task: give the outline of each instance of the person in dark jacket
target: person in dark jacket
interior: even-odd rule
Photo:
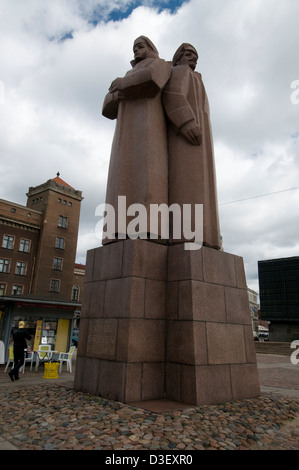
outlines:
[[[26,340],[30,340],[31,337],[26,329],[24,329],[24,322],[20,320],[19,324],[19,328],[13,330],[13,340],[14,344],[13,348],[14,358],[14,365],[13,369],[9,373],[10,379],[13,381],[19,379],[19,369],[23,366],[24,362],[24,350],[27,349],[27,344]]]

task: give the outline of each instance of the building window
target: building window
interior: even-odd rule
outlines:
[[[23,292],[23,286],[21,285],[13,285],[12,291],[12,295],[21,295]]]
[[[20,275],[26,275],[27,268],[27,264],[26,262],[22,262],[18,261],[16,264],[16,267],[15,274]]]
[[[30,249],[31,241],[26,239],[21,239],[20,242],[19,251],[27,253],[31,252],[30,251]]]
[[[52,269],[60,271],[62,270],[63,259],[59,258],[56,258],[56,256],[53,260],[53,267]]]
[[[8,235],[4,235],[2,245],[3,248],[12,249],[14,248],[14,243],[15,237],[13,236]]]
[[[4,283],[0,283],[0,296],[4,296],[6,292],[6,286],[8,286]]]
[[[73,285],[72,294],[72,299],[70,300],[74,301],[78,301],[79,299],[79,286],[75,285],[74,287]]]
[[[57,237],[56,240],[56,248],[63,250],[65,247],[65,238]]]
[[[6,259],[0,259],[0,272],[3,273],[9,273],[10,269],[10,260]]]
[[[59,220],[58,227],[67,228],[67,217],[61,216],[59,216]]]
[[[51,279],[50,292],[59,292],[60,288],[60,280],[55,279]]]

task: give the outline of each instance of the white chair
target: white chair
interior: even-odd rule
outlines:
[[[76,348],[75,346],[72,346],[69,351],[68,353],[62,353],[64,352],[59,353],[58,361],[60,362],[59,371],[60,373],[61,371],[63,362],[66,362],[67,364],[67,369],[71,374],[72,370],[72,357]]]
[[[26,352],[28,353],[24,352],[24,363],[22,367],[18,370],[24,374],[26,362],[31,362],[30,369],[31,371],[32,369],[33,362],[34,356],[34,352]],[[12,369],[14,366],[14,359],[13,346],[10,346],[9,349],[9,355],[8,359],[4,372],[6,372],[10,363],[12,363]]]
[[[4,372],[6,372],[10,363],[12,363],[12,368],[14,365],[14,361],[13,346],[10,346],[9,349],[9,355]]]
[[[25,354],[24,361],[24,365],[22,367],[22,373],[24,374],[26,362],[30,362],[30,370],[32,370],[34,355],[35,355],[34,351],[26,351]]]
[[[51,345],[39,345],[39,347],[37,351],[36,352],[36,364],[35,369],[37,372],[39,365],[39,363],[42,362],[46,362],[50,360],[52,356]]]

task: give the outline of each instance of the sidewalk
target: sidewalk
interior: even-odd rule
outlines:
[[[171,408],[166,400],[161,410],[161,400],[134,406],[111,401],[79,392],[73,390],[74,372],[70,374],[64,368],[58,379],[44,379],[42,367],[37,372],[26,369],[17,382],[12,383],[4,370],[4,366],[0,366],[0,398],[2,410],[0,417],[0,450],[137,450],[216,450],[220,449],[235,450],[290,450],[299,450],[299,365],[292,365],[289,357],[265,354],[257,354],[261,388],[261,397],[211,406],[193,407],[189,405],[178,404]]]
[[[299,400],[299,364],[295,365],[290,362],[290,357],[283,355],[257,354],[257,358],[260,381],[261,391],[264,392],[276,393],[294,398],[295,400]]]

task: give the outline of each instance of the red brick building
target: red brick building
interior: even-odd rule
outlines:
[[[74,320],[79,315],[83,294],[84,266],[75,264],[82,193],[61,179],[58,172],[56,177],[36,187],[30,187],[27,196],[27,204],[24,206],[0,199],[0,336],[6,348],[10,341],[10,330],[22,319],[33,335],[38,321],[43,324],[41,341],[45,344],[52,344],[56,349],[65,350],[70,346]]]

